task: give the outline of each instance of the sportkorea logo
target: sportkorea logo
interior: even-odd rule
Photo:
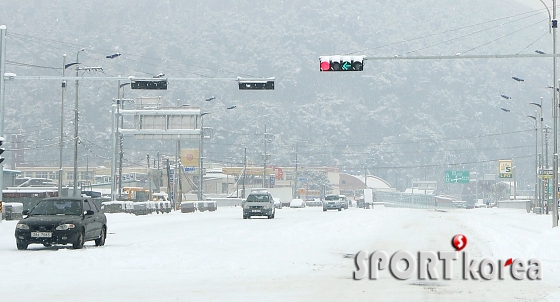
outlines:
[[[520,259],[513,259],[497,260],[489,258],[480,260],[471,258],[468,251],[461,252],[467,245],[467,236],[459,234],[452,238],[451,243],[456,251],[420,251],[414,254],[409,251],[397,251],[391,256],[385,251],[379,250],[370,254],[366,251],[360,251],[354,257],[356,270],[352,273],[355,280],[361,280],[367,277],[371,280],[378,280],[380,271],[388,270],[395,279],[406,280],[416,275],[419,280],[440,280],[451,280],[453,276],[453,264],[462,256],[462,280],[491,280],[497,278],[504,281],[507,271],[514,280],[542,280],[542,263],[537,259],[531,259],[527,261]],[[438,271],[443,271],[443,277],[439,275]],[[407,265],[398,265],[402,262]]]

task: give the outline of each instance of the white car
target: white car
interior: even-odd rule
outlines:
[[[278,198],[273,198],[274,202],[274,204],[275,208],[282,209],[282,201]]]
[[[290,208],[305,208],[306,204],[304,200],[300,199],[293,199],[290,203]]]

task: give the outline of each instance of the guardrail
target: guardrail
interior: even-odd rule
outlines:
[[[450,209],[457,208],[451,201],[446,199],[442,201],[434,195],[417,195],[409,193],[395,192],[375,192],[375,202],[383,202],[386,208],[387,207],[414,208],[419,209],[442,209],[440,208]]]

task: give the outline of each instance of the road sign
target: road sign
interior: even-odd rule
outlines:
[[[276,178],[274,174],[273,174],[269,176],[269,180],[270,184],[269,186],[270,188],[274,188],[275,184],[275,180]]]
[[[499,177],[502,178],[513,178],[513,175],[512,170],[513,172],[512,160],[500,160],[498,161],[499,167]]]
[[[168,84],[167,80],[163,79],[164,80],[133,80],[131,83],[131,89],[135,89],[154,90],[167,90],[167,86]]]
[[[444,178],[446,183],[460,183],[464,184],[470,182],[470,172],[468,171],[445,171]]]
[[[554,177],[552,169],[539,169],[538,172],[539,178],[544,179],[552,179]]]

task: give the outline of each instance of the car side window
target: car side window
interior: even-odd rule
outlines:
[[[88,204],[89,202],[91,208],[95,213],[99,212],[99,209],[98,209],[96,204],[92,201],[88,201]]]
[[[91,210],[91,208],[88,201],[86,200],[84,200],[83,203],[83,210],[86,211]]]

